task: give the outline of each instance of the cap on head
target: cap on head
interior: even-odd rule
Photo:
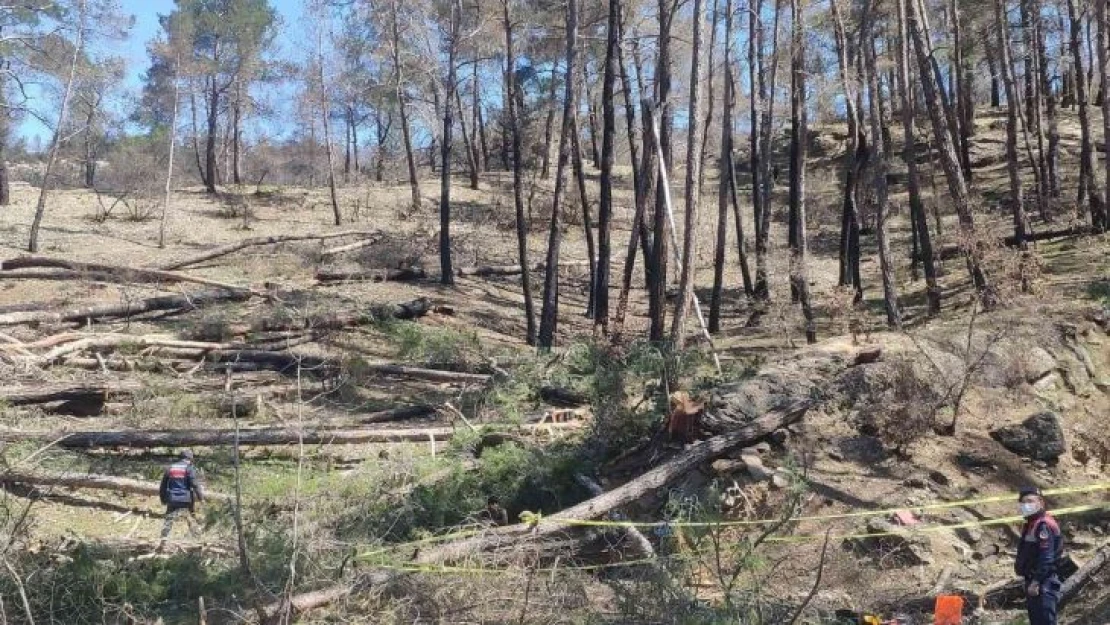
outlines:
[[[496,495],[492,495],[487,498],[487,506],[491,506],[500,504],[499,503],[499,499]]]
[[[1036,496],[1040,498],[1044,498],[1041,492],[1037,487],[1024,487],[1019,492],[1019,502],[1023,499],[1028,496]]]
[[[180,458],[184,460],[193,461],[195,456],[191,450],[185,449],[180,454]]]

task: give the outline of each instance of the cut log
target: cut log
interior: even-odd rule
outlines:
[[[1090,226],[1082,226],[1080,227],[1068,228],[1031,233],[1026,234],[1024,238],[1026,242],[1036,242],[1068,237],[1089,235],[1092,232]],[[1012,235],[1004,239],[1005,246],[1014,247],[1020,245],[1016,237]]]
[[[385,363],[358,363],[352,366],[355,372],[422,380],[441,383],[464,384],[484,384],[490,381],[491,375],[430,369]]]
[[[425,405],[399,407],[370,413],[358,417],[359,423],[369,424],[407,420],[431,416],[435,414],[436,410],[434,407]]]
[[[325,258],[353,251],[357,251],[377,244],[382,241],[382,237],[379,236],[370,238],[352,243],[323,250],[320,253],[320,257]]]
[[[159,493],[159,483],[105,475],[78,473],[65,473],[59,474],[18,472],[10,470],[0,474],[0,484],[22,484],[34,486],[55,486],[74,489],[107,490],[122,493],[157,497]],[[230,501],[230,495],[205,490],[206,499],[216,501]]]
[[[352,236],[371,236],[377,233],[372,231],[350,230],[341,232],[305,235],[290,235],[250,238],[209,250],[185,259],[170,262],[161,266],[162,270],[173,270],[180,269],[225,256],[249,247],[269,245],[309,240],[324,240]]]
[[[625,527],[625,535],[634,547],[637,553],[639,559],[647,559],[656,557],[655,551],[651,543],[643,534],[639,529],[634,526]],[[576,474],[575,479],[578,483],[588,490],[594,497],[599,497],[604,495],[604,491],[598,483],[587,476],[582,474]],[[661,567],[654,567],[661,571],[666,571]]]
[[[218,289],[186,295],[165,295],[119,304],[95,305],[63,311],[33,311],[9,313],[0,315],[0,326],[27,324],[54,324],[71,322],[84,324],[89,322],[112,318],[127,318],[150,312],[199,309],[217,303],[239,301],[244,301],[252,297],[249,292]]]
[[[50,413],[84,417],[89,417],[104,414],[107,404],[113,400],[120,401],[131,397],[138,391],[145,389],[146,385],[137,382],[125,381],[99,384],[57,385],[0,389],[0,399],[12,406],[40,405],[61,402],[58,406],[47,409]],[[231,416],[233,408],[240,417],[250,417],[255,414],[259,395],[268,395],[289,390],[279,387],[266,387],[251,390],[250,394],[198,393],[202,403],[210,407],[218,415]],[[188,384],[181,388],[182,392],[193,392],[211,390],[211,386],[200,384]]]
[[[1060,594],[1060,602],[1061,606],[1065,605],[1076,597],[1083,588],[1092,581],[1093,577],[1098,574],[1110,564],[1110,543],[1106,543],[1097,550],[1095,554],[1063,583]]]
[[[331,269],[321,269],[316,272],[315,279],[321,282],[359,281],[380,282],[399,282],[420,281],[426,278],[425,270],[418,267],[405,268],[357,270],[346,271]]]
[[[770,412],[731,432],[719,435],[689,446],[679,455],[615,489],[552,515],[543,517],[544,521],[537,526],[521,524],[494,529],[481,535],[442,545],[436,548],[422,551],[416,562],[423,564],[455,562],[470,555],[496,547],[510,546],[517,540],[528,536],[530,540],[567,531],[568,527],[560,520],[588,520],[603,517],[615,509],[628,505],[686,475],[698,466],[734,449],[751,445],[780,428],[791,424],[801,419],[813,403],[804,400]]]
[[[53,268],[95,274],[102,277],[111,276],[128,283],[148,282],[171,283],[193,283],[235,292],[252,293],[250,288],[239,285],[231,284],[164,270],[141,268],[94,263],[89,263],[39,256],[23,256],[0,262],[0,270],[10,270],[34,268]]]
[[[353,595],[386,584],[397,576],[394,571],[381,570],[362,573],[353,583],[344,583],[282,599],[266,606],[262,610],[262,625],[273,625],[284,622],[284,616],[288,614],[295,618],[305,612],[332,604]]]
[[[0,441],[9,442],[27,441],[50,442],[61,448],[77,449],[98,448],[139,448],[229,446],[234,444],[236,433],[233,429],[178,429],[174,430],[87,431],[73,432],[0,432]],[[351,444],[445,442],[454,437],[454,429],[449,427],[407,429],[333,428],[309,423],[302,430],[295,427],[277,427],[240,429],[238,442],[243,446],[318,444],[344,445]],[[516,426],[515,431],[530,433],[565,431],[577,429],[577,424],[545,424],[541,426]]]
[[[370,306],[363,310],[313,314],[302,318],[290,319],[266,319],[254,324],[232,324],[228,329],[231,335],[243,335],[256,332],[270,332],[296,330],[328,331],[371,324],[383,319],[414,320],[422,317],[433,311],[432,302],[427,298],[422,297],[406,302],[374,306]]]
[[[145,386],[137,382],[117,382],[113,383],[80,385],[54,385],[0,389],[0,398],[9,405],[16,406],[41,404],[62,401],[81,401],[98,400],[102,403],[109,398],[127,397]]]

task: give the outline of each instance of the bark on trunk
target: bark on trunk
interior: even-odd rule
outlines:
[[[590,209],[590,203],[586,187],[584,165],[580,141],[580,131],[576,113],[572,120],[571,139],[571,147],[572,169],[579,195],[584,234],[587,250],[589,273],[589,281],[587,291],[587,304],[585,314],[587,318],[594,318],[597,275],[597,246],[593,230],[593,220]]]
[[[612,249],[611,244],[611,224],[613,211],[612,188],[612,173],[614,161],[616,123],[615,106],[615,85],[618,72],[618,57],[620,53],[620,0],[610,0],[609,5],[605,67],[603,76],[602,107],[602,135],[599,209],[598,220],[598,252],[596,278],[593,284],[593,309],[595,326],[600,326],[603,335],[609,332],[609,293]]]
[[[1098,40],[1098,58],[1100,84],[1105,96],[1105,87],[1110,81],[1110,52],[1108,48],[1110,44],[1110,28],[1107,4],[1107,0],[1095,0]],[[1110,157],[1104,158],[1105,176],[1105,190],[1101,197],[1105,202],[1102,206],[1102,225],[1095,224],[1095,230],[1105,232],[1110,226],[1107,222],[1107,205],[1110,201]],[[1103,137],[1110,137],[1110,97],[1103,96],[1101,104],[1103,116]]]
[[[716,239],[714,255],[714,276],[709,315],[709,332],[714,333],[720,332],[720,315],[721,311],[724,269],[726,255],[729,202],[733,178],[732,157],[732,115],[733,87],[731,73],[732,39],[732,0],[725,0],[723,65],[725,72],[722,99],[722,124],[719,157],[718,209]],[[736,244],[743,250],[742,233]],[[741,229],[738,234],[742,232],[742,225],[738,224]]]
[[[245,301],[251,297],[250,293],[243,291],[227,291],[225,288],[182,295],[168,295],[119,304],[97,305],[61,311],[31,311],[0,314],[0,326],[28,324],[87,323],[115,317],[127,318],[150,312],[174,310],[193,310],[217,303],[232,301]]]
[[[679,294],[671,330],[671,342],[679,351],[685,347],[687,315],[694,293],[698,214],[700,201],[698,183],[700,176],[701,147],[699,139],[701,118],[700,103],[701,65],[700,61],[702,29],[702,0],[694,0],[692,22],[693,37],[691,59],[689,107],[687,117],[688,123],[685,192],[685,218]]]
[[[656,100],[661,108],[659,134],[653,136],[652,143],[658,147],[663,159],[661,166],[670,172],[673,161],[671,150],[671,130],[672,122],[670,98],[671,82],[671,30],[676,8],[671,0],[659,0],[659,29],[655,76]],[[652,342],[662,342],[665,336],[666,290],[669,248],[667,215],[663,190],[661,183],[656,193],[653,226],[651,282],[648,286],[650,327],[649,337]]]
[[[1091,128],[1088,85],[1083,76],[1083,56],[1081,50],[1082,27],[1077,8],[1077,0],[1068,0],[1070,32],[1069,44],[1075,69],[1076,79],[1075,83],[1081,135],[1080,168],[1080,177],[1077,203],[1081,208],[1085,203],[1089,204],[1090,218],[1092,227],[1096,232],[1105,230],[1108,225],[1102,189],[1098,186],[1095,173],[1096,162],[1091,134]]]
[[[443,102],[443,129],[440,149],[441,157],[439,212],[440,216],[439,251],[441,271],[441,282],[445,285],[454,285],[450,231],[451,219],[451,202],[450,193],[452,162],[453,103],[457,76],[456,58],[461,28],[461,15],[462,9],[461,0],[451,0],[450,30],[448,49],[446,85],[447,92]]]
[[[807,149],[808,115],[806,106],[805,29],[803,10],[800,0],[791,0],[792,35],[791,56],[791,118],[789,195],[790,225],[790,279],[792,290],[797,296],[802,308],[807,343],[816,343],[816,326],[810,297],[806,261],[806,197],[805,182]]]
[[[209,78],[210,83],[208,96],[207,127],[205,150],[205,183],[206,191],[210,194],[216,194],[217,176],[217,160],[216,147],[218,128],[218,120],[220,93],[216,76],[212,74]]]
[[[515,78],[516,63],[512,17],[510,11],[510,0],[502,0],[503,19],[506,55],[504,75],[507,111],[509,122],[509,130],[512,135],[513,155],[512,172],[518,259],[519,263],[516,269],[520,270],[526,323],[526,341],[528,345],[535,345],[537,336],[536,322],[529,268],[528,234],[529,226],[526,218],[523,197],[523,187],[522,138],[515,96],[517,89]]]
[[[394,89],[396,96],[408,171],[411,196],[411,207],[413,211],[419,210],[421,203],[421,197],[415,153],[411,136],[411,130],[408,116],[407,99],[403,85],[404,81],[402,65],[400,54],[400,40],[398,10],[398,0],[391,0],[390,4],[391,18],[391,37],[390,44],[394,68],[393,69]]]
[[[560,221],[562,196],[565,188],[565,174],[572,143],[570,136],[575,115],[574,108],[577,101],[575,90],[575,79],[577,54],[578,0],[569,0],[567,4],[566,21],[566,64],[562,127],[560,135],[560,147],[548,240],[542,310],[537,344],[541,350],[550,350],[553,346],[557,327],[559,298],[558,268],[561,242],[561,228]]]

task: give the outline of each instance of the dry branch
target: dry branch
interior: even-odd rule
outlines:
[[[87,272],[102,277],[111,276],[128,283],[147,282],[175,283],[186,282],[237,292],[250,293],[251,291],[248,287],[196,277],[174,272],[156,269],[137,268],[96,263],[89,263],[39,256],[24,256],[0,262],[0,270],[11,270],[35,268],[53,268],[79,272]]]
[[[352,251],[357,251],[381,242],[381,237],[374,237],[344,245],[323,250],[319,253],[321,257],[329,257]]]
[[[218,289],[186,295],[165,295],[124,303],[95,305],[63,311],[54,311],[48,310],[17,312],[0,315],[0,326],[27,324],[52,324],[71,322],[82,323],[117,317],[131,317],[150,312],[197,309],[217,303],[246,300],[251,296],[249,292]]]
[[[455,270],[455,274],[460,277],[466,277],[470,276],[477,277],[509,276],[520,275],[522,271],[519,264],[514,265],[462,267]],[[588,261],[575,261],[559,263],[559,268],[588,267]],[[546,263],[539,263],[531,266],[530,271],[537,273],[545,271]]]
[[[349,230],[340,232],[320,234],[275,236],[250,238],[209,250],[188,258],[168,263],[159,268],[166,270],[174,270],[184,268],[227,255],[249,247],[268,245],[308,240],[323,240],[351,236],[370,236],[377,233],[371,231]]]

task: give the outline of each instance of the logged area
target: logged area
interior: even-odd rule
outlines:
[[[303,2],[303,23],[285,24],[266,0],[176,1],[159,26],[136,109],[123,118],[96,95],[126,88],[106,54],[128,21],[111,2],[77,0],[0,8],[0,25],[41,46],[1,48],[20,71],[60,88],[22,101],[11,75],[0,77],[8,115],[0,134],[0,623],[340,623],[1040,625],[1028,610],[1058,604],[1058,623],[1104,625],[1110,622],[1110,249],[1102,84],[1109,71],[1106,2],[873,0],[638,2]],[[295,68],[279,67],[275,37],[304,28]],[[33,150],[24,138],[39,96],[50,143]],[[1055,550],[1039,566],[1014,574],[1018,549]],[[1046,507],[1066,549],[1055,549],[1041,520]],[[296,112],[276,103],[266,89],[289,89]]]

